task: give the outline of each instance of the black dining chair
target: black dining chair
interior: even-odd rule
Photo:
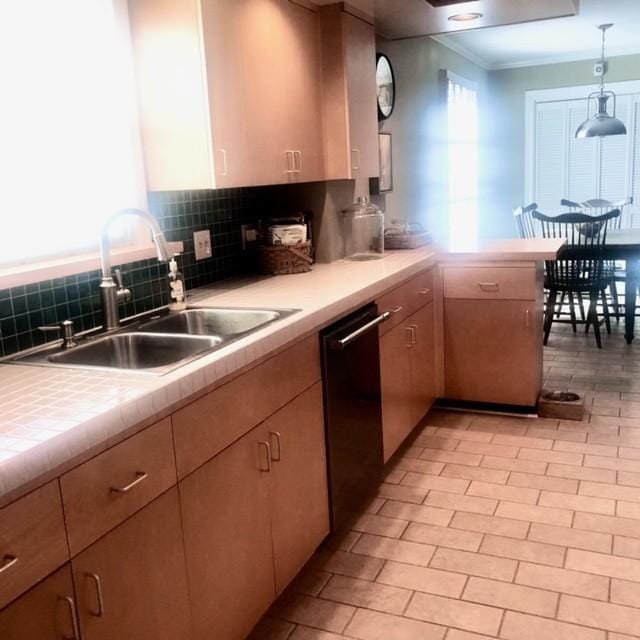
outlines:
[[[513,210],[513,218],[517,233],[519,238],[526,239],[535,237],[535,229],[531,213],[536,210],[537,210],[538,206],[535,202],[525,206],[519,206]]]
[[[551,327],[554,321],[564,322],[553,317],[558,295],[567,295],[570,301],[571,321],[574,331],[577,323],[573,302],[575,296],[581,297],[585,293],[589,298],[589,306],[585,321],[585,332],[593,325],[597,346],[601,348],[600,322],[597,310],[599,296],[605,297],[608,283],[602,251],[611,222],[616,220],[620,215],[620,211],[615,209],[599,216],[592,216],[581,213],[568,213],[555,216],[547,216],[538,211],[532,212],[532,218],[539,221],[543,238],[566,238],[567,244],[558,260],[545,262],[545,286],[549,291],[544,320],[544,344],[547,345]],[[602,308],[606,328],[610,334],[609,310],[605,300]]]

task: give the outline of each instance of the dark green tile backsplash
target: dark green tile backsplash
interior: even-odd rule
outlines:
[[[149,209],[158,219],[169,241],[184,242],[184,251],[178,260],[185,277],[187,290],[242,273],[247,268],[241,249],[240,225],[264,216],[265,190],[260,188],[239,189],[159,192],[149,193]],[[56,333],[43,334],[37,327],[72,319],[78,331],[88,330],[100,324],[99,270],[0,291],[0,353],[4,356],[56,339]],[[121,307],[121,317],[130,316],[168,304],[167,264],[160,264],[155,258],[121,266],[126,286],[132,290],[132,301]],[[208,228],[211,233],[213,252],[212,258],[195,262],[192,232]]]

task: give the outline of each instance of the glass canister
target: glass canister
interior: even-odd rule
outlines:
[[[380,208],[369,202],[367,197],[358,197],[355,203],[343,211],[343,231],[345,254],[345,259],[358,261],[382,258],[384,249],[384,217]]]

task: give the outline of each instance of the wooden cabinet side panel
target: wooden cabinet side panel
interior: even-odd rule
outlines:
[[[59,640],[73,637],[74,629],[72,604],[62,599],[69,598],[74,602],[74,594],[70,566],[67,564],[33,588],[0,612],[0,639],[5,640]]]
[[[272,450],[278,460],[274,461],[271,482],[271,517],[273,537],[276,589],[279,594],[295,576],[329,532],[328,492],[323,407],[322,383],[317,383],[266,421],[264,426],[270,433]]]
[[[268,431],[260,425],[185,479],[179,484],[181,501],[190,596],[195,640],[207,640],[216,637],[232,640],[240,640],[246,636],[275,597],[269,499],[269,473],[259,469],[266,468],[265,449],[258,443],[268,441]]]
[[[234,379],[172,415],[178,477],[183,477],[201,465],[314,383],[320,379],[319,337],[314,334]]]
[[[112,640],[116,638],[135,638],[139,640],[191,640],[189,601],[177,486],[174,487],[73,559],[72,563],[75,587],[78,594],[78,605],[82,636],[87,640]],[[97,586],[91,574],[99,576],[103,601],[103,616],[94,615],[98,609]]]
[[[446,397],[450,399],[529,406],[536,404],[542,381],[541,352],[541,315],[536,301],[472,300],[447,299],[444,306],[445,336],[445,373]]]
[[[198,3],[194,0],[129,0],[129,18],[133,44],[133,51],[147,187],[149,191],[213,188],[209,119],[200,29]]]

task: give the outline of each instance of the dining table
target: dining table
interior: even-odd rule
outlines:
[[[606,241],[602,249],[602,258],[606,260],[624,261],[626,265],[625,292],[625,339],[627,344],[631,344],[634,338],[636,302],[636,298],[640,281],[640,228],[612,229],[607,232]]]

